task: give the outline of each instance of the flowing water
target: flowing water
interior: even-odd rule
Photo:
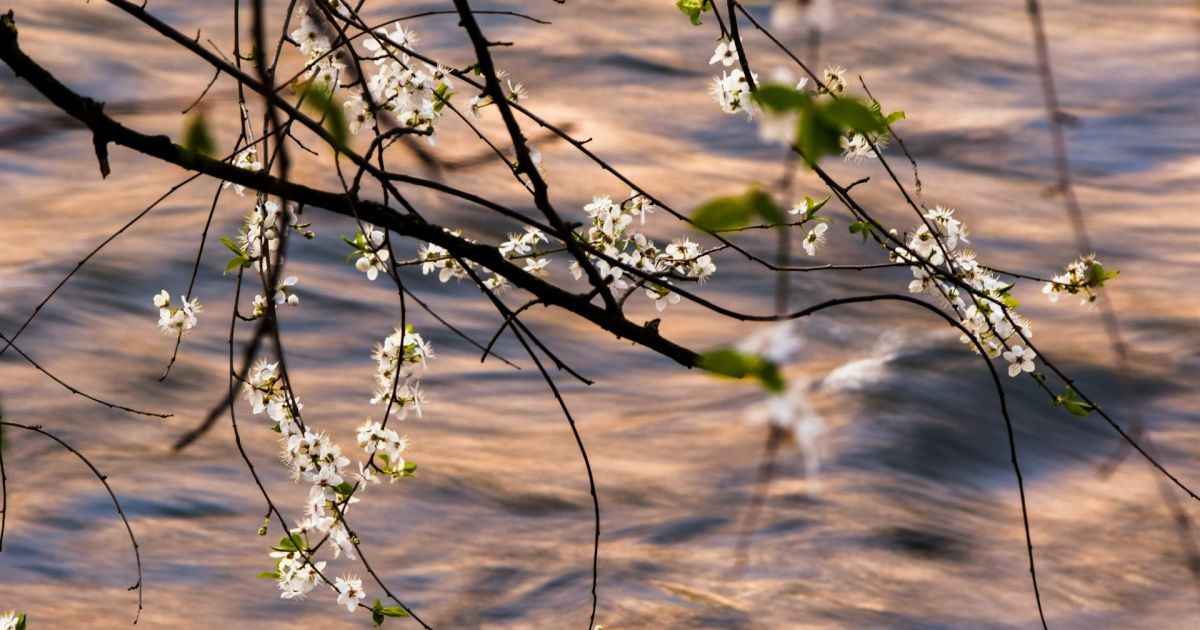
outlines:
[[[593,460],[603,515],[598,621],[607,628],[1030,627],[1037,623],[1015,481],[994,391],[984,368],[945,325],[906,305],[867,305],[826,312],[799,325],[806,346],[787,374],[810,382],[812,405],[825,421],[819,478],[809,479],[801,452],[784,448],[743,570],[733,568],[741,513],[754,494],[766,428],[750,421],[761,396],[748,386],[711,380],[555,312],[534,308],[526,321],[555,351],[597,384],[559,378]],[[158,383],[173,341],[156,330],[152,294],[184,289],[215,183],[189,184],[111,244],[73,279],[20,338],[21,348],[77,388],[112,401],[176,414],[165,422],[110,410],[69,394],[8,352],[0,366],[5,418],[44,426],[76,446],[110,477],[142,546],[146,605],[141,627],[366,627],[367,614],[346,615],[324,591],[300,602],[280,600],[272,581],[252,577],[270,566],[266,540],[255,535],[266,509],[237,453],[227,419],[192,448],[174,454],[169,445],[218,401],[226,382],[225,338],[234,280],[222,276],[223,246],[209,239],[195,293],[207,308],[167,382]],[[1200,8],[1188,1],[1049,0],[1046,18],[1064,106],[1080,123],[1068,131],[1081,199],[1100,259],[1123,272],[1108,292],[1133,352],[1129,371],[1117,371],[1099,316],[1066,300],[1051,306],[1032,282],[1015,290],[1043,348],[1126,425],[1140,411],[1164,463],[1186,482],[1200,485],[1200,298],[1194,281],[1200,269]],[[404,421],[418,478],[368,491],[355,520],[370,560],[394,591],[435,627],[578,628],[588,620],[592,524],[586,478],[573,438],[551,395],[511,338],[497,348],[524,369],[489,360],[415,308],[409,316],[436,346],[425,418]],[[1055,272],[1073,256],[1073,241],[1059,198],[1049,192],[1053,167],[1024,2],[838,2],[836,26],[823,38],[820,57],[861,74],[885,108],[909,113],[899,128],[920,165],[924,201],[958,208],[983,262],[1036,276]],[[691,27],[668,1],[575,1],[502,4],[552,20],[553,27],[498,16],[483,20],[490,37],[517,43],[496,51],[501,65],[528,86],[535,111],[595,141],[589,147],[677,208],[779,176],[781,159],[741,117],[722,115],[707,94],[715,26]],[[1024,379],[1007,382],[1027,494],[1042,598],[1051,627],[1197,627],[1200,594],[1152,469],[1133,454],[1109,477],[1099,471],[1119,441],[1100,420],[1069,417]],[[186,174],[116,147],[111,177],[100,180],[88,136],[60,118],[33,90],[0,70],[0,329],[8,335],[78,259]],[[8,430],[8,528],[0,561],[0,607],[26,610],[34,628],[125,627],[133,618],[135,569],[125,533],[104,490],[83,465],[42,437]],[[316,240],[294,245],[288,269],[300,276],[301,307],[284,312],[289,365],[309,423],[328,429],[344,444],[370,408],[372,347],[399,319],[395,293],[341,263],[351,222],[312,211]],[[76,90],[109,103],[109,112],[141,130],[178,136],[182,110],[212,77],[197,60],[104,2],[15,0],[22,46]],[[544,154],[554,201],[576,219],[593,193],[623,196],[628,189],[564,145],[536,136]],[[471,165],[483,153],[468,131],[450,122],[435,153],[454,168],[438,176],[529,210],[502,167]],[[405,280],[445,317],[478,339],[488,339],[500,320],[472,287],[440,284],[411,270]],[[771,281],[752,266],[728,255],[701,295],[752,312],[772,310]],[[794,304],[808,304],[854,292],[903,291],[906,273],[870,271],[795,276]],[[735,341],[756,329],[680,305],[663,316],[663,334],[695,349]],[[229,51],[232,39],[228,4],[151,0],[154,14]],[[242,435],[273,496],[294,515],[304,494],[275,463],[274,433],[242,408]],[[831,166],[842,182],[870,175],[859,196],[884,221],[902,229],[914,222],[877,164]],[[413,189],[412,198],[429,215],[494,243],[509,226],[441,197]],[[453,17],[417,21],[421,50],[462,66],[470,61]],[[879,255],[845,234],[846,213],[831,205],[833,239],[820,261],[848,262]],[[206,101],[221,147],[235,136],[233,85],[219,80]],[[213,233],[232,234],[250,201],[226,193],[217,209]],[[444,8],[443,3],[373,1],[373,18]],[[758,69],[785,63],[766,42],[746,32]],[[308,181],[333,185],[328,159],[303,167]],[[660,239],[685,228],[656,215],[647,230]],[[773,236],[747,234],[747,246],[769,256]],[[640,296],[630,301],[635,319],[658,316]],[[891,148],[886,153],[911,188],[906,160]],[[796,189],[819,195],[819,181],[802,173]],[[420,162],[404,154],[393,165],[422,173]],[[329,569],[362,572],[343,559]]]

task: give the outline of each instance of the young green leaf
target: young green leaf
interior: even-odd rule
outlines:
[[[715,198],[702,205],[693,211],[690,218],[694,224],[702,230],[711,231],[716,231],[740,228],[748,225],[753,215],[753,210],[744,200],[744,196],[725,196]]]
[[[752,97],[759,105],[765,109],[781,112],[806,109],[811,105],[811,96],[806,92],[787,85],[776,83],[767,83],[759,86],[757,90],[752,93]]]
[[[231,239],[227,237],[221,237],[220,242],[223,244],[236,255],[240,257],[243,253],[240,247]]]
[[[860,234],[864,243],[866,242],[871,231],[871,227],[870,224],[864,221],[855,221],[849,224],[848,229],[851,234]]]
[[[184,150],[193,155],[200,155],[211,156],[217,151],[205,119],[202,113],[197,112],[186,121],[181,143]]]
[[[754,218],[760,218],[769,223],[780,223],[784,221],[784,213],[769,195],[757,188],[753,187],[741,195],[717,197],[704,204],[692,212],[691,219],[696,226],[707,231],[715,231],[735,229],[746,227]]]
[[[841,98],[825,104],[822,108],[822,114],[830,122],[841,129],[846,129],[860,133],[879,133],[886,129],[884,120],[877,112],[872,110],[867,104],[859,100],[851,98]]]
[[[776,364],[755,355],[746,354],[731,348],[720,348],[700,354],[699,367],[715,374],[740,379],[751,377],[756,378],[769,391],[773,393],[780,393],[785,389],[786,385]]]
[[[693,25],[701,25],[700,14],[709,10],[709,2],[712,0],[677,0],[676,6],[684,15],[688,16]]]
[[[418,467],[416,463],[410,461],[406,461],[404,466],[401,471],[401,477],[415,477],[415,473]]]
[[[324,83],[310,82],[305,85],[303,92],[305,104],[318,113],[323,118],[325,128],[332,137],[335,150],[342,151],[348,145],[349,135],[349,130],[342,107],[332,99],[332,90]]]
[[[1081,417],[1089,417],[1092,411],[1098,409],[1098,407],[1077,397],[1076,392],[1068,385],[1064,394],[1056,397],[1054,401],[1055,406],[1061,406],[1071,414]]]

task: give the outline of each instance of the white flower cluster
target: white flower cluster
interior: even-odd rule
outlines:
[[[678,239],[661,249],[645,235],[630,228],[636,218],[642,226],[646,218],[655,208],[650,200],[634,191],[626,202],[616,202],[607,196],[596,196],[583,209],[592,222],[585,237],[590,246],[609,257],[649,275],[664,277],[661,281],[637,281],[636,285],[645,287],[646,296],[655,301],[656,308],[661,312],[669,304],[679,302],[680,296],[671,290],[666,277],[704,282],[716,271],[711,257],[703,252],[697,244],[687,239]],[[624,269],[596,256],[589,256],[589,260],[612,288],[623,290],[631,287],[624,277]],[[569,268],[574,278],[578,280],[584,276],[584,271],[575,260]]]
[[[306,77],[315,79],[331,86],[337,85],[338,80],[346,69],[345,63],[340,60],[338,54],[332,53],[331,41],[321,31],[316,20],[300,3],[296,11],[297,15],[300,19],[300,26],[290,33],[291,41],[298,46],[302,54],[306,56],[305,69]]]
[[[386,403],[390,400],[391,404],[398,407],[398,417],[402,420],[410,409],[416,412],[419,418],[424,397],[420,387],[420,380],[427,368],[427,360],[434,357],[432,346],[408,325],[406,331],[398,328],[373,350],[372,357],[376,362],[376,391],[370,402],[375,405]]]
[[[202,309],[197,299],[186,300],[186,296],[181,296],[181,305],[177,307],[172,306],[168,292],[164,289],[153,297],[153,303],[159,310],[159,316],[158,325],[163,333],[179,336],[189,331],[197,325],[197,315]]]
[[[416,68],[406,50],[412,50],[418,40],[416,34],[398,24],[390,34],[386,28],[370,33],[363,45],[378,67],[378,72],[368,77],[366,82],[370,97],[368,102],[361,89],[350,89],[344,105],[350,132],[356,134],[374,126],[375,113],[371,106],[392,113],[401,127],[427,134],[430,144],[436,143],[436,123],[453,86],[448,68],[423,64],[424,69]]]
[[[721,75],[714,76],[710,92],[725,113],[734,113],[744,110],[751,118],[756,109],[750,99],[749,83],[741,69],[735,68],[727,72],[723,70]],[[710,65],[720,62],[723,66],[730,67],[739,61],[739,52],[735,43],[726,39],[720,39],[714,53],[709,62]],[[758,76],[752,73],[752,76],[757,83]]]
[[[353,248],[358,257],[355,261],[355,268],[365,274],[369,280],[374,281],[380,271],[387,272],[391,253],[385,245],[385,235],[383,231],[373,226],[366,226],[366,231],[358,230],[353,241],[343,236],[342,240]]]
[[[394,481],[410,473],[416,467],[404,461],[403,454],[407,446],[406,438],[370,418],[356,429],[357,443],[370,458],[366,463],[359,461],[357,474],[348,473],[350,460],[328,434],[303,426],[297,416],[302,406],[282,383],[278,363],[260,359],[247,376],[244,393],[255,414],[265,413],[275,422],[273,429],[280,433],[281,459],[295,480],[311,484],[304,517],[269,555],[277,560],[276,570],[268,575],[276,579],[283,599],[301,598],[317,586],[327,562],[313,560],[309,547],[312,538],[324,536],[334,560],[344,554],[352,560],[357,541],[345,526],[344,516],[349,507],[359,501],[355,494],[369,484],[378,483],[377,471],[387,475]],[[373,356],[377,363],[377,379],[381,392],[371,402],[378,404],[390,395],[399,406],[398,416],[402,419],[410,408],[420,413],[418,381],[427,368],[427,360],[433,357],[432,347],[408,326],[406,331],[396,331],[375,348]],[[361,580],[353,576],[338,577],[332,586],[338,594],[338,603],[352,613],[365,596]]]
[[[269,556],[277,559],[276,570],[277,579],[282,599],[298,599],[302,598],[316,587],[320,579],[319,572],[323,571],[327,563],[323,561],[308,561],[300,551],[293,549],[272,551]]]
[[[303,406],[287,389],[282,381],[278,363],[260,359],[247,374],[243,396],[250,402],[255,415],[265,413],[274,423],[273,429],[280,434],[281,458],[294,480],[302,479],[312,484],[306,505],[305,516],[291,531],[291,537],[269,555],[277,560],[275,575],[283,599],[303,597],[316,586],[326,563],[313,560],[304,548],[312,535],[326,535],[332,555],[336,559],[343,553],[353,559],[353,540],[341,517],[357,499],[351,496],[353,485],[348,482],[346,469],[351,462],[327,434],[301,425],[298,415]]]
[[[550,241],[542,230],[533,226],[525,226],[524,231],[520,233],[509,233],[507,240],[500,244],[499,251],[505,258],[511,260],[524,258],[523,270],[541,279],[547,276],[550,259],[544,256],[538,246]],[[507,280],[494,272],[485,282],[493,290],[500,289],[507,285]]]
[[[278,283],[277,287],[270,301],[279,306],[286,304],[292,306],[299,306],[299,298],[294,292],[293,288],[297,283],[299,279],[295,276],[289,276]],[[260,294],[258,294],[254,297],[252,318],[255,319],[262,317],[266,312],[268,307],[268,299]]]
[[[1033,336],[1028,323],[1011,307],[1016,304],[1009,294],[1014,284],[1002,281],[994,273],[978,264],[973,251],[958,248],[960,244],[969,243],[967,226],[954,217],[954,210],[937,206],[923,215],[932,231],[924,224],[916,228],[905,245],[915,256],[898,249],[892,250],[891,260],[909,263],[914,277],[908,286],[911,293],[924,293],[941,297],[961,316],[961,324],[972,334],[960,336],[962,343],[970,343],[973,338],[979,342],[989,358],[996,358],[1006,351],[1010,339],[1019,331],[1025,337]],[[971,287],[975,293],[962,291],[942,274],[949,273]],[[942,268],[932,274],[920,261]],[[1032,371],[1032,363],[1029,368],[1021,367],[1018,371]]]
[[[507,240],[498,245],[498,251],[508,260],[524,259],[523,270],[539,278],[547,276],[550,259],[544,256],[539,246],[549,242],[547,235],[535,226],[525,226],[524,231],[520,233],[509,233]],[[426,275],[437,272],[440,282],[447,282],[452,279],[460,280],[468,277],[467,268],[475,269],[475,265],[470,261],[458,261],[443,247],[430,243],[423,243],[418,250],[418,259],[422,264],[422,272]],[[492,274],[483,280],[484,287],[494,291],[502,290],[508,286],[508,280],[489,269],[483,268]],[[447,233],[461,237],[461,231],[447,229]]]
[[[305,509],[305,517],[270,556],[279,558],[275,574],[283,598],[301,597],[314,588],[326,563],[314,561],[306,548],[313,536],[326,536],[334,560],[344,554],[354,560],[353,549],[357,541],[346,528],[344,516],[350,506],[360,501],[354,494],[370,484],[379,482],[376,471],[389,475],[393,481],[410,473],[416,467],[406,462],[402,455],[407,446],[406,438],[369,419],[356,429],[357,443],[370,458],[366,463],[360,461],[352,482],[347,471],[350,461],[326,433],[302,427],[292,413],[302,407],[279,382],[278,364],[259,360],[247,379],[246,394],[256,413],[266,412],[276,423],[274,428],[281,433],[282,460],[289,468],[294,479],[312,483]],[[410,407],[420,413],[418,381],[433,354],[431,346],[409,327],[406,332],[396,331],[376,347],[373,356],[378,365],[377,378],[383,393],[372,400],[378,404],[391,390],[394,400],[400,404],[398,415],[402,419]],[[365,596],[361,580],[352,575],[336,579],[332,588],[338,592],[338,603],[352,613]]]
[[[377,483],[378,479],[374,474],[376,470],[388,475],[393,483],[406,473],[406,463],[402,455],[407,447],[407,438],[398,434],[395,430],[386,428],[380,423],[369,418],[357,428],[357,443],[366,453],[375,457],[378,462],[363,468],[362,475],[365,482]]]
[[[1106,272],[1101,264],[1095,258],[1095,254],[1082,256],[1067,265],[1066,273],[1053,276],[1052,280],[1044,285],[1043,290],[1051,302],[1057,302],[1062,293],[1081,295],[1081,304],[1087,305],[1095,309],[1101,296],[1097,289],[1102,286],[1104,281],[1116,275],[1116,272]]]
[[[284,232],[289,229],[294,230],[302,236],[311,240],[314,233],[306,229],[310,225],[299,223],[299,216],[290,204],[281,204],[273,200],[263,200],[246,217],[235,246],[241,255],[248,261],[256,263],[259,271],[265,273],[268,268],[268,258],[270,253],[278,249]]]
[[[752,118],[756,107],[754,107],[750,97],[749,83],[741,69],[734,69],[713,77],[710,92],[725,113],[736,113],[742,111],[746,112],[748,117]],[[758,76],[752,73],[753,77],[757,83]]]
[[[430,243],[423,243],[418,249],[418,259],[423,262],[421,266],[423,275],[427,275],[437,270],[439,281],[444,283],[452,279],[459,280],[470,277],[462,264],[443,247]],[[457,230],[445,229],[447,233],[457,237],[461,237],[461,231]],[[464,260],[468,266],[473,268],[473,263]]]

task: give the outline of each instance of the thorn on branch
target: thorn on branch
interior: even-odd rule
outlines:
[[[108,140],[97,133],[93,133],[93,143],[96,157],[98,161],[99,167],[102,177],[106,179],[111,172],[110,164],[108,158],[108,152],[107,148]],[[102,104],[99,106],[102,108]]]

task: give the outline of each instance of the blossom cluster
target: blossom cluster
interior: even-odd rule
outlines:
[[[421,262],[422,274],[427,275],[436,271],[440,282],[446,283],[451,279],[459,280],[470,277],[466,268],[473,268],[473,262],[459,259],[453,256],[443,247],[430,243],[424,243],[418,247],[418,258]],[[444,229],[449,234],[456,237],[461,237],[461,230]]]
[[[172,305],[168,292],[164,289],[153,297],[153,302],[159,311],[158,325],[163,333],[178,336],[182,335],[194,328],[197,323],[197,314],[203,309],[196,298],[188,300],[185,296],[181,296],[181,304],[177,307]]]
[[[269,267],[269,255],[278,250],[284,233],[288,230],[293,230],[305,238],[311,239],[314,235],[312,231],[308,230],[309,224],[300,223],[299,215],[291,204],[283,204],[274,200],[266,199],[256,204],[255,208],[246,216],[233,249],[248,263],[254,263],[261,272],[265,273]]]
[[[1053,302],[1057,302],[1062,293],[1081,295],[1081,303],[1095,308],[1101,295],[1096,289],[1103,286],[1104,281],[1110,279],[1116,275],[1117,271],[1106,271],[1093,255],[1081,256],[1067,265],[1065,273],[1053,276],[1052,280],[1044,285],[1043,292]]]
[[[387,264],[390,259],[390,252],[385,243],[385,235],[383,231],[373,226],[363,226],[366,228],[358,230],[353,241],[343,236],[343,240],[354,249],[353,258],[357,253],[358,257],[355,261],[355,268],[365,274],[369,280],[374,281],[380,271],[387,272],[388,268]]]
[[[1015,373],[1032,371],[1032,352],[1025,356],[1016,345],[1008,353],[1009,342],[1015,335],[1025,339],[1033,335],[1028,322],[1014,311],[1015,301],[1009,293],[1014,285],[1000,279],[994,272],[978,264],[975,253],[959,246],[969,243],[967,226],[954,216],[954,210],[937,206],[923,214],[925,221],[911,233],[903,248],[894,248],[890,254],[891,260],[909,263],[914,278],[909,285],[909,292],[929,294],[940,297],[961,317],[960,323],[971,335],[961,334],[962,343],[978,342],[990,359],[1004,355],[1008,361],[1020,365]],[[961,290],[958,281],[969,287],[970,291]]]
[[[371,355],[376,364],[376,391],[371,400],[372,404],[387,404],[396,408],[399,418],[403,419],[409,410],[414,410],[419,418],[424,397],[420,387],[420,380],[427,368],[427,361],[434,356],[431,345],[415,332],[410,324],[403,330],[398,327],[381,343],[376,345]]]
[[[298,5],[296,13],[299,18],[299,27],[290,33],[291,40],[305,57],[305,76],[310,79],[314,78],[328,85],[336,85],[338,80],[345,71],[347,67],[338,54],[333,52],[330,40],[321,30],[318,22],[304,7],[303,3]]]
[[[369,34],[363,44],[379,70],[366,79],[367,95],[359,88],[350,89],[344,104],[350,131],[355,134],[374,126],[375,111],[388,111],[401,127],[426,134],[430,143],[436,143],[436,123],[453,87],[449,68],[421,63],[423,68],[416,67],[406,50],[412,50],[418,40],[415,33],[398,24],[390,34],[385,27]]]
[[[262,317],[267,311],[270,302],[277,306],[286,304],[292,306],[299,306],[299,298],[294,291],[294,287],[298,282],[297,276],[289,276],[277,283],[277,287],[269,301],[265,296],[258,294],[255,297],[252,304],[253,308],[252,319],[256,319]]]
[[[638,280],[633,286],[644,287],[646,296],[654,301],[657,310],[662,311],[670,304],[679,302],[680,296],[672,290],[668,279],[704,282],[717,270],[711,256],[703,252],[697,244],[685,238],[675,240],[661,249],[649,238],[631,228],[635,220],[644,226],[646,218],[655,208],[654,203],[634,190],[628,199],[622,202],[614,201],[611,197],[597,195],[583,208],[591,223],[585,237],[588,244],[605,256],[649,276],[654,276],[655,280]],[[602,278],[617,290],[625,290],[631,286],[624,278],[624,268],[598,256],[588,255],[589,260],[596,268]],[[575,280],[582,278],[584,274],[577,261],[573,261],[569,268]]]
[[[281,459],[294,480],[311,484],[303,518],[269,555],[276,560],[276,570],[266,575],[276,579],[283,599],[302,598],[320,583],[326,562],[313,560],[309,542],[323,535],[334,560],[344,554],[352,560],[357,540],[346,526],[344,517],[350,507],[359,501],[355,494],[369,484],[378,483],[377,471],[395,479],[411,474],[414,466],[403,459],[408,439],[380,423],[369,419],[357,428],[357,444],[370,458],[365,462],[359,461],[356,474],[350,470],[350,460],[328,434],[303,424],[300,418],[301,402],[289,391],[277,362],[260,359],[247,374],[243,392],[254,414],[266,414],[280,435]],[[419,415],[423,396],[419,389],[419,380],[427,368],[427,361],[434,356],[432,347],[408,326],[405,331],[398,329],[374,349],[378,391],[371,402],[378,404],[389,401],[389,411],[394,407],[401,420],[410,408]],[[365,595],[359,578],[347,576],[338,579],[331,587],[339,593],[338,602],[352,612]]]

